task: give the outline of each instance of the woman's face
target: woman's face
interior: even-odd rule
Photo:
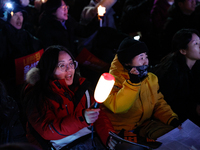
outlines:
[[[22,28],[23,20],[23,13],[21,12],[17,12],[13,14],[13,17],[12,15],[10,20],[11,21],[9,21],[11,25],[15,27],[17,29],[21,29]]]
[[[186,58],[192,60],[200,60],[200,38],[194,33],[192,34],[192,38],[191,40],[188,44],[188,48],[186,50],[182,50],[181,54],[182,52],[183,56],[184,54]]]
[[[68,19],[68,7],[63,0],[62,1],[62,5],[58,8],[54,14],[56,16],[57,20],[62,22]]]
[[[132,59],[132,64],[130,65],[135,66],[139,66],[148,65],[149,64],[148,55],[146,53],[142,53],[136,56]]]
[[[59,53],[58,64],[55,70],[54,77],[57,79],[65,79],[67,86],[72,85],[75,72],[75,67],[73,66],[75,66],[73,61],[70,55],[64,51],[60,51]]]

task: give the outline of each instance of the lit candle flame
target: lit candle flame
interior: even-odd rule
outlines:
[[[14,14],[13,10],[12,12],[11,10],[11,16],[15,15]]]
[[[134,39],[139,41],[140,37],[140,35],[136,35],[138,36],[134,36]]]
[[[112,89],[115,82],[115,79],[111,74],[107,73],[103,73],[100,78],[95,89],[94,96],[94,97],[96,101],[96,102],[101,103],[102,103],[106,100]]]
[[[100,5],[98,7],[98,15],[100,16],[104,16],[104,15],[106,12],[106,7],[104,7]]]
[[[46,3],[47,0],[40,0],[43,2],[41,3]]]

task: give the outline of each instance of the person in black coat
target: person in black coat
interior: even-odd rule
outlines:
[[[38,37],[43,43],[45,48],[52,45],[61,45],[67,48],[72,52],[74,56],[77,56],[76,45],[75,43],[77,39],[77,37],[81,37],[85,38],[88,37],[98,29],[99,25],[99,23],[93,22],[92,23],[85,26],[80,24],[73,18],[69,15],[68,16],[68,12],[69,6],[62,0],[48,0],[45,4],[45,10],[40,21],[40,26],[38,32]]]
[[[161,41],[163,46],[163,55],[164,55],[168,54],[171,50],[171,47],[170,47],[173,35],[179,30],[185,28],[192,28],[198,30],[200,33],[200,23],[199,19],[200,15],[200,5],[196,5],[196,0],[175,0],[173,5],[169,8],[169,16],[166,21],[164,25],[163,37],[162,38],[163,40]]]
[[[17,85],[16,84],[16,76],[15,59],[23,57],[38,51],[42,49],[42,46],[40,41],[35,37],[30,34],[30,33],[23,29],[22,24],[23,26],[23,10],[20,6],[16,4],[13,11],[11,12],[7,10],[6,11],[4,18],[5,22],[0,32],[0,67],[2,71],[0,73],[0,78],[4,84],[7,90],[8,94],[12,97],[18,102],[19,102],[20,92],[21,86]]]
[[[154,73],[158,76],[159,80],[160,90],[163,94],[165,99],[172,108],[178,115],[181,122],[186,121],[184,120],[189,119],[195,123],[200,126],[200,114],[198,109],[200,108],[200,93],[199,95],[200,87],[200,47],[200,36],[197,30],[191,29],[180,29],[174,36],[172,42],[172,46],[173,52],[166,56],[160,64],[155,67]]]

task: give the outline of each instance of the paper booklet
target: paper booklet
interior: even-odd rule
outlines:
[[[182,129],[180,129],[176,128],[162,136],[157,139],[159,141],[163,143],[162,146],[155,150],[200,150],[200,127],[198,126],[188,119],[186,121],[182,123]]]

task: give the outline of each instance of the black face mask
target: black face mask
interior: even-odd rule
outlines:
[[[137,69],[139,73],[138,77],[141,78],[143,78],[147,76],[148,71],[147,70],[149,66],[148,65],[145,65],[141,66],[125,66],[125,67],[129,72],[133,67]]]
[[[148,71],[147,70],[149,66],[148,65],[144,65],[142,66],[138,66],[134,67],[138,70],[139,74],[138,77],[141,78],[143,78],[147,76]]]

